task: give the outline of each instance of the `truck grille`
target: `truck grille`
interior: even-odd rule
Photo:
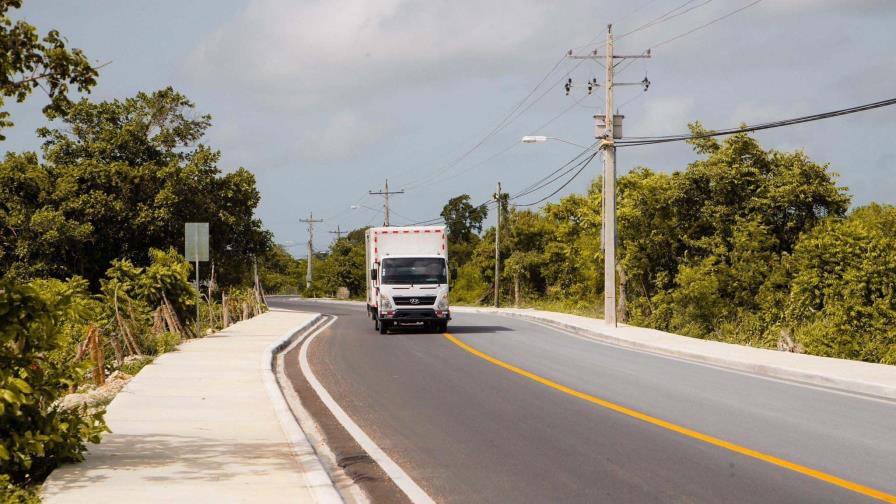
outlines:
[[[391,318],[395,320],[406,319],[413,319],[417,320],[424,319],[436,319],[435,311],[430,308],[428,309],[410,309],[396,310]]]
[[[393,298],[396,306],[432,306],[436,300],[436,296],[397,296]]]

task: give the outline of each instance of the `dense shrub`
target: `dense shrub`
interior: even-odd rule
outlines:
[[[0,284],[0,474],[6,475],[13,484],[25,484],[43,479],[60,462],[81,460],[86,441],[98,442],[105,427],[101,412],[88,414],[77,410],[61,411],[53,405],[66,392],[67,388],[77,383],[85,370],[72,360],[51,360],[50,355],[69,343],[61,329],[67,312],[72,309],[73,292],[60,292],[51,299],[44,298],[33,286],[15,284],[4,279]]]
[[[831,219],[804,236],[797,245],[791,261],[794,274],[787,306],[787,319],[795,328],[795,336],[809,352],[821,355],[896,364],[896,207],[872,205],[856,210],[846,219]]]

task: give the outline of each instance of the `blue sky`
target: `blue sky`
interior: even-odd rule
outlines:
[[[468,192],[476,202],[489,198],[498,179],[510,193],[522,188],[578,153],[566,144],[518,145],[521,135],[539,133],[586,144],[593,141],[593,118],[603,101],[602,95],[565,94],[559,85],[539,88],[543,98],[450,170],[444,168],[484,137],[541,79],[568,49],[602,37],[609,21],[619,36],[683,4],[685,0],[577,1],[246,0],[125,2],[111,1],[28,0],[15,16],[33,23],[43,32],[55,27],[97,62],[113,61],[102,72],[92,99],[119,98],[172,85],[195,101],[200,112],[212,114],[214,124],[205,143],[223,151],[222,170],[243,166],[255,172],[263,198],[258,214],[280,242],[303,242],[307,234],[298,219],[311,213],[328,220],[317,233],[340,226],[343,230],[381,221],[381,216],[364,208],[350,210],[352,203],[379,208],[382,200],[364,195],[389,177],[391,188],[409,187],[407,193],[393,198],[393,223],[436,217],[449,197]],[[820,112],[893,97],[896,61],[893,50],[896,2],[885,0],[764,0],[738,14],[653,50],[653,59],[633,62],[618,79],[640,81],[646,74],[653,83],[646,94],[633,87],[620,89],[616,102],[626,116],[626,136],[680,133],[693,120],[718,128]],[[766,147],[804,150],[816,161],[829,164],[854,195],[854,204],[896,201],[895,108],[881,110],[756,134]],[[691,0],[687,13],[622,38],[616,52],[634,54],[750,3],[746,0]],[[665,171],[682,169],[695,158],[686,145],[665,145],[621,150],[617,166],[622,174],[638,164]],[[6,132],[5,150],[32,150],[40,147],[33,130],[47,122],[39,112],[45,99],[37,93],[25,105],[6,104],[17,125]],[[597,161],[561,194],[583,190],[600,169]],[[577,83],[602,74],[599,67],[583,63],[570,74]],[[576,63],[564,60],[546,83],[553,84]],[[330,236],[316,240],[319,249]]]

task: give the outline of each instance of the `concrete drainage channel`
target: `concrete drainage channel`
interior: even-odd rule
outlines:
[[[337,414],[345,415],[337,405],[327,404],[325,400],[332,402],[332,398],[323,389],[320,394],[315,388],[316,379],[312,373],[311,382],[299,363],[301,355],[313,337],[326,330],[336,317],[321,314],[303,327],[297,328],[272,350],[272,366],[280,394],[288,409],[287,414],[295,429],[302,429],[305,444],[313,450],[319,466],[325,471],[333,495],[321,495],[319,502],[343,502],[353,503],[384,502],[396,503],[407,502],[431,502],[426,494],[416,496],[414,489],[397,485],[394,479],[407,483],[407,476],[349,419],[337,418]],[[307,458],[299,445],[297,455],[304,465]],[[385,471],[381,465],[386,465],[391,471]],[[365,451],[362,442],[370,449]],[[369,450],[373,450],[374,456],[370,456]],[[416,498],[410,499],[407,492]],[[318,481],[311,484],[316,488]]]

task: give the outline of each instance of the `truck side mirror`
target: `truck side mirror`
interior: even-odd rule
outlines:
[[[455,268],[451,268],[449,271],[450,276],[450,280],[453,282],[457,277],[458,273],[458,270]]]
[[[370,279],[374,281],[377,279],[377,272],[376,268],[372,268],[370,271]]]

